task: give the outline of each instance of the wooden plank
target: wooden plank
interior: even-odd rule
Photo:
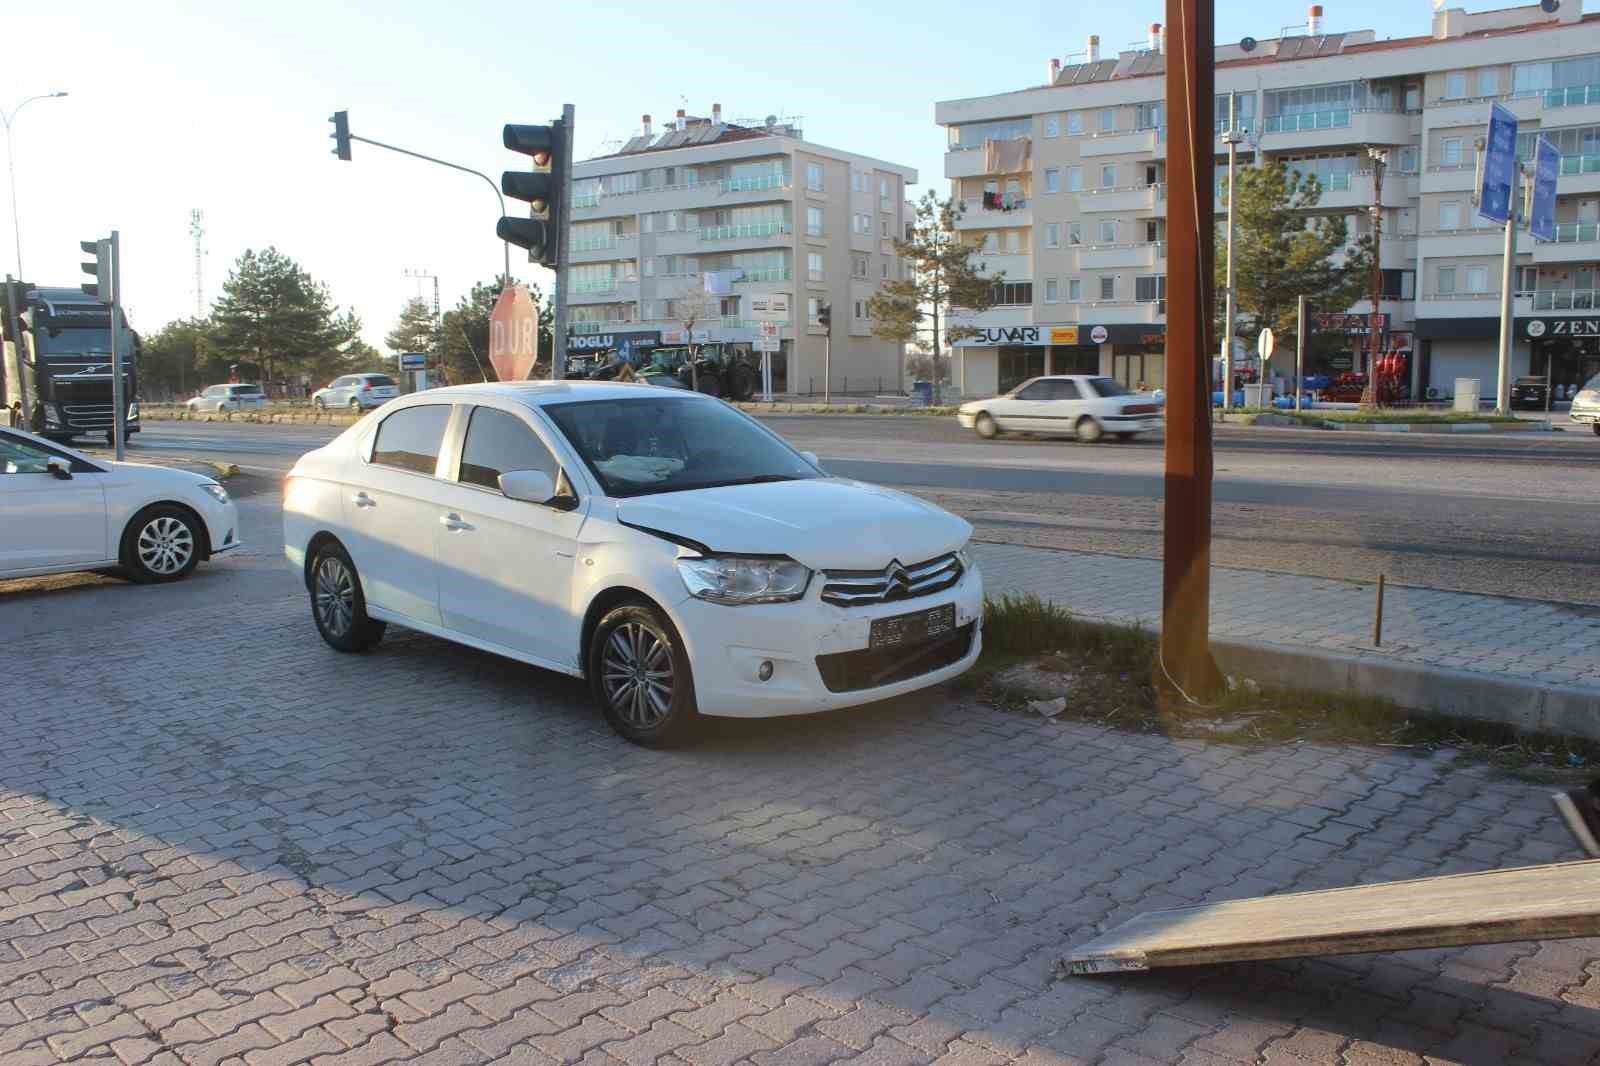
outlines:
[[[1069,953],[1064,960],[1071,974],[1086,974],[1143,970],[1160,967],[1600,935],[1600,860],[1579,861],[1234,900],[1139,915]]]

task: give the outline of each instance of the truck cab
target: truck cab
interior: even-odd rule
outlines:
[[[111,359],[111,309],[77,289],[24,286],[15,319],[5,313],[7,408],[27,396],[22,425],[40,435],[63,442],[79,436],[104,435],[109,441],[114,431],[113,382]],[[117,351],[122,365],[127,434],[140,432],[137,371],[141,343],[122,315],[118,321]],[[17,323],[19,336],[13,336],[13,320]]]

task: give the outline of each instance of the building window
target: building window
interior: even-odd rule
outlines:
[[[1099,279],[1099,299],[1102,301],[1113,301],[1115,298],[1115,276],[1101,276]]]
[[[1047,223],[1044,228],[1044,244],[1046,248],[1055,248],[1059,247],[1059,224],[1055,223]]]
[[[1069,246],[1080,246],[1083,242],[1083,230],[1081,222],[1069,222],[1067,225],[1067,241]]]
[[[1410,270],[1386,269],[1381,271],[1382,297],[1386,299],[1394,299],[1411,300],[1415,298],[1415,272]]]
[[[1067,133],[1070,135],[1081,135],[1083,132],[1082,112],[1069,112],[1066,117],[1067,127]]]
[[[1045,287],[1044,302],[1047,304],[1054,304],[1058,302],[1059,298],[1059,288],[1057,279],[1048,277],[1045,281]]]
[[[653,277],[655,274],[655,257],[645,257],[643,264],[643,273],[645,277]]]
[[[864,192],[864,177],[860,172],[851,170],[851,183],[852,191],[857,192]]]
[[[982,250],[983,254],[995,254],[998,250],[998,234],[992,230],[983,234],[982,245]]]
[[[821,303],[821,299],[817,297],[809,297],[807,301],[808,317],[809,324],[814,325],[819,324],[819,312]]]
[[[1103,164],[1101,168],[1101,188],[1108,189],[1116,187],[1117,173],[1117,168],[1115,164]]]
[[[1006,252],[1010,254],[1018,254],[1021,250],[1021,235],[1019,230],[1008,230],[1005,234],[1005,242]]]
[[[1442,231],[1453,231],[1461,228],[1461,203],[1454,201],[1448,201],[1439,203],[1439,217],[1438,228]]]
[[[1103,245],[1115,244],[1117,240],[1117,220],[1101,220],[1099,224],[1098,235],[1098,242]]]
[[[1468,266],[1465,270],[1465,276],[1466,292],[1475,294],[1486,293],[1488,289],[1488,270],[1486,266]]]
[[[1066,188],[1068,192],[1080,192],[1083,186],[1082,179],[1082,170],[1081,166],[1071,166],[1066,168]]]
[[[1043,122],[1044,128],[1044,136],[1047,138],[1054,138],[1059,136],[1059,116],[1053,114],[1045,117]]]
[[[1024,306],[1033,304],[1032,285],[1031,280],[1021,282],[1004,282],[994,285],[992,291],[992,303],[997,306]]]
[[[1081,298],[1081,279],[1068,279],[1067,288],[1067,301],[1074,303],[1079,302]]]
[[[1397,168],[1398,172],[1404,174],[1414,174],[1418,173],[1419,152],[1417,146],[1407,146],[1400,149]]]
[[[819,253],[808,253],[807,261],[808,265],[808,279],[814,281],[820,281],[825,279],[825,273],[823,265],[823,256]]]
[[[1099,127],[1101,132],[1108,133],[1115,131],[1116,119],[1115,110],[1110,108],[1100,110],[1099,119]]]
[[[1440,295],[1450,295],[1456,292],[1456,269],[1452,267],[1439,267],[1437,277],[1437,290]]]
[[[1515,284],[1514,293],[1519,294],[1533,293],[1537,288],[1538,267],[1517,267],[1515,275]]]
[[[1058,168],[1047,168],[1044,172],[1044,191],[1048,194],[1053,194],[1059,192],[1060,184],[1060,173]]]
[[[1461,166],[1462,158],[1463,139],[1459,137],[1447,137],[1441,139],[1441,147],[1440,162],[1442,166]]]
[[[808,236],[821,236],[823,232],[823,210],[818,207],[807,207],[807,213],[806,232]]]
[[[823,169],[821,164],[813,162],[806,165],[806,188],[811,191],[823,191]]]
[[[856,255],[852,257],[852,275],[858,278],[866,278],[868,271],[868,261],[866,256],[862,255]]]
[[[864,308],[864,303],[860,300],[854,300],[854,317],[858,320],[863,320],[867,317]]]
[[[891,194],[890,191],[890,181],[886,178],[880,178],[879,185],[880,208],[888,209],[890,205]]]
[[[881,228],[881,237],[887,239],[891,237],[891,220],[887,215],[880,218]]]
[[[1137,104],[1135,130],[1161,129],[1161,104],[1156,102]]]
[[[887,280],[890,275],[890,266],[889,261],[886,259],[880,263],[881,271],[881,275],[882,279]]]
[[[1165,299],[1165,275],[1150,275],[1136,277],[1136,301],[1142,303],[1156,302]]]
[[[739,307],[740,296],[727,296],[721,298],[719,308],[721,316],[727,318],[739,318]]]
[[[1467,94],[1467,74],[1463,71],[1454,71],[1446,74],[1446,78],[1444,94],[1444,99],[1458,99],[1465,98]]]
[[[1478,70],[1477,81],[1478,86],[1477,93],[1479,97],[1489,97],[1499,95],[1498,71],[1492,67]]]

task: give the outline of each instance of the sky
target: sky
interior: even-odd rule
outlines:
[[[444,307],[502,269],[496,196],[482,180],[356,143],[351,163],[331,155],[329,114],[345,108],[354,133],[457,162],[492,176],[527,164],[500,144],[505,122],[543,123],[574,104],[577,158],[587,158],[636,133],[644,112],[661,124],[681,107],[698,116],[721,102],[725,117],[801,116],[807,140],[916,167],[920,181],[910,192],[949,191],[942,175],[944,132],[933,123],[933,102],[1042,85],[1049,58],[1081,51],[1087,34],[1099,33],[1106,55],[1144,39],[1151,21],[1164,21],[1164,3],[983,5],[945,0],[876,5],[820,0],[788,7],[704,1],[692,4],[547,0],[527,4],[398,0],[173,3],[145,1],[10,4],[0,67],[0,111],[38,93],[67,90],[67,98],[35,100],[14,116],[12,136],[24,279],[41,284],[78,284],[79,240],[121,231],[125,300],[134,328],[146,334],[197,309],[191,209],[204,213],[203,295],[210,304],[242,250],[275,245],[328,287],[334,302],[361,315],[364,339],[378,347],[407,299],[433,290],[405,273],[437,274]],[[1325,2],[1326,30],[1375,29],[1380,38],[1428,32],[1430,3]],[[1267,38],[1305,19],[1305,4],[1219,4],[1216,39]],[[0,275],[18,270],[9,212],[0,223]],[[550,275],[513,251],[512,273],[549,291]]]

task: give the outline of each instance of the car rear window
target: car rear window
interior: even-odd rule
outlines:
[[[1124,387],[1114,379],[1109,377],[1094,377],[1089,380],[1095,391],[1100,397],[1110,397],[1128,395],[1132,394],[1130,390]]]
[[[233,386],[233,390],[236,394],[245,395],[251,395],[260,394],[262,389],[257,385],[252,384],[250,385],[241,385]]]
[[[443,436],[450,417],[450,406],[446,404],[433,404],[407,408],[385,417],[378,430],[371,462],[429,475],[434,474]]]
[[[365,380],[375,386],[392,386],[397,383],[390,376],[373,374],[366,376]]]

